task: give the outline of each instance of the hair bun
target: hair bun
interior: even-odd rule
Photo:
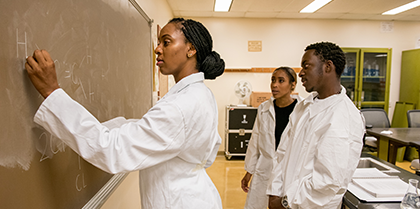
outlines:
[[[200,67],[200,71],[204,73],[205,75],[205,79],[214,79],[219,76],[223,74],[225,69],[225,64],[224,60],[220,58],[220,56],[217,52],[213,51],[211,53],[207,55],[207,56],[203,62]]]

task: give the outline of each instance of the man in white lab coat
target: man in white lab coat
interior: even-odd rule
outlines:
[[[345,88],[340,83],[340,78],[345,66],[345,56],[342,50],[335,44],[327,42],[311,44],[306,48],[301,63],[302,69],[299,74],[306,91],[313,92],[307,98],[298,104],[290,116],[289,124],[284,131],[277,151],[272,173],[269,180],[267,192],[269,196],[269,208],[328,208],[340,208],[342,198],[345,192],[358,163],[362,147],[362,140],[364,133],[364,120],[359,111],[347,96]]]

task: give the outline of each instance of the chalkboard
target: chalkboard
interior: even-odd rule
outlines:
[[[34,114],[43,100],[32,85],[24,68],[26,57],[32,54],[35,49],[46,49],[51,55],[55,62],[59,84],[70,96],[84,106],[102,122],[118,116],[129,118],[140,118],[152,106],[152,68],[153,52],[151,40],[151,21],[134,1],[119,0],[0,0],[0,9],[0,150],[0,208],[40,208],[44,209],[71,208],[82,208],[114,176],[100,170],[83,160],[68,147],[33,122]]]

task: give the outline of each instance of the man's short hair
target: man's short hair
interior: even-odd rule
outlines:
[[[319,42],[310,45],[305,48],[305,52],[306,51],[314,49],[315,51],[315,55],[317,55],[323,63],[324,61],[330,60],[332,61],[336,69],[336,73],[338,77],[340,77],[345,67],[346,61],[345,55],[341,48],[337,45],[333,43],[329,42]]]

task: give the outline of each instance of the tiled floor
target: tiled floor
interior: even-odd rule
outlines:
[[[414,173],[416,172],[410,169],[411,162],[406,160],[405,160],[401,162],[396,161],[398,162],[395,163],[395,165],[412,173]],[[377,152],[367,152],[372,155],[377,156]]]
[[[396,162],[396,166],[397,166],[408,171],[412,173],[414,173],[416,172],[410,169],[411,162],[407,161],[402,161],[404,162]]]
[[[244,166],[244,157],[234,157],[230,160],[226,160],[224,156],[218,155],[216,159],[212,166],[206,169],[207,172],[213,181],[219,192],[222,200],[223,208],[226,209],[237,209],[244,208],[246,197],[246,193],[241,190],[240,183],[245,173]]]
[[[234,157],[230,160],[226,160],[224,156],[217,156],[217,157],[213,165],[207,169],[207,173],[211,178],[219,191],[224,209],[242,209],[244,206],[246,198],[246,193],[243,192],[240,186],[240,182],[243,177],[245,173],[244,166],[244,157]],[[397,162],[396,165],[404,169],[414,173],[409,167],[411,163],[408,160],[403,162]]]

